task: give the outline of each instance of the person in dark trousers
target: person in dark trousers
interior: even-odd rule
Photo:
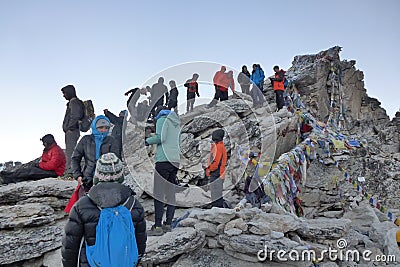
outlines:
[[[169,97],[168,99],[167,106],[171,111],[173,107],[175,113],[178,114],[178,95],[179,93],[176,84],[177,83],[173,80],[172,79],[169,83],[171,89],[169,93]]]
[[[222,94],[221,91],[221,87],[222,85],[227,83],[227,77],[225,71],[226,71],[226,67],[225,66],[221,66],[221,69],[215,73],[214,77],[213,78],[213,82],[215,89],[215,94],[213,99],[208,105],[208,107],[212,107],[216,105],[219,99],[220,100],[222,101],[225,100],[229,99],[227,94],[228,90],[224,88],[223,87],[223,91],[226,91],[226,99],[225,98],[225,94]]]
[[[73,85],[67,85],[61,89],[62,92],[65,99],[68,100],[67,107],[63,122],[63,130],[65,134],[65,145],[66,147],[65,152],[66,160],[66,164],[65,177],[72,177],[71,160],[71,156],[80,136],[79,122],[84,116],[84,106],[81,100],[77,98],[75,88]]]
[[[123,132],[124,122],[128,112],[125,110],[120,111],[119,115],[117,116],[111,112],[107,109],[104,109],[104,114],[114,126],[112,130],[111,136],[117,141],[118,147],[118,151],[117,156],[121,159],[122,159],[123,151],[123,146],[122,142],[123,136]]]
[[[278,111],[283,108],[284,104],[284,98],[283,96],[284,92],[285,72],[284,70],[279,68],[279,66],[274,66],[274,68],[273,69],[275,73],[274,78],[270,78],[272,85],[273,83],[273,88],[276,95],[276,97],[277,111]]]
[[[94,186],[89,190],[88,194],[79,199],[72,208],[67,222],[64,228],[64,234],[62,238],[62,249],[61,247],[62,262],[64,267],[89,266],[86,255],[86,247],[85,243],[89,246],[93,246],[99,240],[96,240],[96,228],[100,218],[100,208],[114,207],[124,205],[131,213],[132,221],[134,225],[136,241],[140,260],[145,254],[147,237],[146,230],[145,212],[138,199],[134,198],[135,194],[128,186],[121,184],[124,180],[122,163],[118,157],[112,153],[106,153],[100,157],[96,165],[96,170],[93,178]],[[86,241],[81,243],[82,237]]]
[[[259,64],[253,64],[253,70],[251,75],[250,78],[253,84],[253,86],[250,93],[253,101],[253,105],[255,108],[262,107],[264,102],[263,89],[264,78],[265,78],[264,72],[261,68]]]
[[[109,119],[103,115],[98,115],[93,121],[91,125],[92,134],[83,136],[75,148],[72,157],[72,161],[71,163],[73,172],[73,176],[84,188],[86,192],[93,186],[93,177],[97,161],[101,155],[111,152],[115,154],[119,153],[117,141],[112,136],[108,136],[110,125]],[[81,165],[82,157],[84,160],[84,165],[82,169]]]
[[[210,153],[208,160],[208,165],[206,168],[206,176],[209,177],[211,193],[212,206],[221,208],[224,206],[224,202],[222,194],[223,192],[223,184],[225,176],[225,172],[227,160],[227,152],[225,146],[223,142],[224,134],[224,129],[216,129],[212,134],[212,142]]]
[[[250,87],[251,83],[250,78],[250,74],[248,70],[246,65],[244,65],[242,66],[242,70],[239,74],[237,80],[241,87],[242,93],[250,95]]]
[[[55,177],[62,176],[65,170],[66,160],[65,155],[63,151],[57,144],[55,140],[53,135],[47,134],[41,138],[44,148],[40,161],[32,161],[26,164],[19,166],[18,169],[9,171],[5,170],[0,172],[0,184],[4,184],[20,182],[30,180],[37,180],[50,177]]]
[[[199,77],[200,76],[196,73],[194,73],[191,79],[188,79],[184,85],[186,88],[187,86],[187,103],[186,112],[190,112],[193,111],[195,100],[196,94],[198,98],[199,97],[200,97],[198,89],[198,85],[197,81]]]
[[[145,146],[156,144],[157,148],[155,156],[154,189],[154,193],[155,223],[147,234],[151,235],[162,235],[167,231],[171,231],[171,226],[175,211],[175,188],[178,183],[177,174],[180,162],[180,122],[179,118],[175,112],[171,111],[165,106],[157,107],[155,121],[156,119],[156,133],[145,140]],[[162,221],[164,210],[164,204],[167,204],[166,221],[162,225]]]
[[[154,84],[151,88],[150,102],[150,106],[152,109],[151,113],[153,114],[153,117],[155,117],[155,111],[157,107],[162,106],[165,104],[163,103],[168,103],[169,95],[167,86],[164,85],[164,79],[163,77],[159,77],[158,82]],[[165,101],[164,98],[164,94],[165,96]]]

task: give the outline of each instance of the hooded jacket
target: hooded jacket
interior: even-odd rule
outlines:
[[[180,163],[180,122],[179,118],[176,113],[165,109],[160,111],[156,117],[156,134],[146,139],[146,142],[151,145],[152,144],[157,144],[157,149],[155,157],[155,162],[169,162]]]
[[[250,77],[250,79],[254,84],[260,88],[262,88],[262,86],[261,86],[264,81],[265,75],[264,76],[264,71],[259,67],[257,66],[255,70],[256,71],[253,71]]]
[[[95,126],[98,119],[102,118],[108,120],[108,118],[104,116],[100,115],[95,118],[92,123],[92,134],[83,136],[75,148],[71,160],[71,165],[73,172],[73,176],[76,180],[80,176],[82,176],[82,182],[86,188],[90,188],[93,183],[93,177],[96,166],[97,159],[102,155],[111,152],[119,156],[119,146],[116,140],[112,136],[108,136],[108,131],[100,136],[98,131]],[[81,161],[84,157],[84,165],[81,169]],[[97,142],[101,141],[101,145]],[[97,140],[100,138],[103,140]],[[97,149],[99,150],[97,154]]]
[[[67,267],[71,266],[75,267],[77,266],[79,250],[82,237],[84,237],[86,242],[90,246],[94,245],[96,241],[96,229],[100,216],[100,211],[98,207],[104,208],[122,205],[127,200],[126,206],[129,210],[132,206],[131,214],[135,229],[135,234],[139,255],[145,253],[147,237],[146,230],[146,224],[144,210],[142,206],[134,196],[135,193],[127,186],[114,182],[102,182],[92,187],[87,195],[83,196],[73,207],[70,213],[67,223],[64,228],[65,232],[62,239],[62,247],[61,251],[63,266]],[[86,251],[85,244],[83,244],[79,259],[79,266],[89,267],[86,257]]]
[[[215,176],[224,179],[227,160],[227,154],[225,146],[223,142],[224,132],[222,129],[218,129],[212,133],[212,139],[214,143],[211,145],[211,149],[210,154],[208,160],[208,165],[206,169],[206,176]]]
[[[279,91],[284,91],[285,88],[284,87],[285,74],[286,72],[282,69],[275,73],[273,81],[273,87],[274,91],[281,90]]]
[[[44,150],[42,155],[41,160],[39,163],[39,168],[49,171],[54,171],[58,176],[62,176],[64,174],[66,162],[66,158],[64,152],[55,142],[49,146],[49,148]]]
[[[81,100],[78,99],[76,95],[75,88],[71,85],[69,85],[64,87],[60,90],[65,93],[65,98],[70,101],[66,104],[67,107],[63,122],[63,131],[65,132],[70,131],[79,130],[79,120],[81,120],[84,116],[84,106]]]

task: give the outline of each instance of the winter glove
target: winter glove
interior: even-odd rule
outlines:
[[[149,144],[146,140],[145,142],[145,146],[149,146]]]

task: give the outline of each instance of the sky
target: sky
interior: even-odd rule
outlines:
[[[72,84],[76,87],[78,98],[92,99],[97,116],[106,108],[115,113],[127,107],[125,92],[132,88],[146,85],[162,71],[184,63],[197,62],[209,62],[227,65],[231,69],[240,69],[243,64],[250,66],[254,63],[260,63],[268,77],[273,74],[272,67],[276,65],[288,70],[295,55],[314,54],[337,45],[342,47],[341,60],[357,60],[356,68],[364,72],[364,80],[368,95],[379,99],[391,118],[399,108],[400,91],[396,79],[399,72],[400,1],[342,0],[322,4],[320,0],[286,1],[223,1],[204,0],[200,1],[133,1],[77,0],[65,1],[43,0],[28,1],[16,0],[0,0],[0,112],[2,119],[0,142],[0,162],[11,160],[27,162],[41,155],[43,148],[39,138],[51,132],[60,146],[64,148],[64,136],[61,126],[67,104],[60,90],[65,85]],[[200,88],[200,95],[205,96],[212,95],[212,88]],[[179,85],[189,78],[180,73],[176,80]],[[200,80],[207,81],[212,79],[203,75]],[[180,97],[184,98],[185,92],[182,87]]]

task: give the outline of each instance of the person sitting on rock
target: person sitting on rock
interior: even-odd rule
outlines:
[[[75,148],[72,157],[72,163],[73,176],[84,188],[86,192],[93,186],[93,177],[96,165],[96,161],[100,158],[101,155],[111,152],[118,155],[119,151],[117,141],[113,137],[108,135],[110,127],[110,121],[105,115],[98,115],[93,121],[91,125],[92,134],[83,136]],[[82,159],[84,159],[84,164],[83,169],[81,166]]]
[[[10,171],[5,170],[0,173],[0,184],[2,183],[6,184],[20,182],[30,180],[37,180],[50,177],[55,177],[62,176],[64,173],[66,165],[66,159],[65,155],[63,151],[57,144],[55,140],[53,135],[47,134],[40,139],[42,141],[44,148],[41,159],[39,162],[35,160],[23,165],[19,166],[18,169]]]
[[[119,158],[113,153],[106,153],[101,156],[97,162],[94,176],[93,177],[93,186],[86,195],[79,199],[72,208],[67,222],[65,226],[61,249],[62,261],[64,267],[89,266],[88,260],[86,254],[86,246],[92,246],[101,241],[96,239],[96,228],[100,218],[101,209],[119,206],[124,206],[130,211],[132,220],[135,230],[135,236],[140,260],[145,254],[147,237],[146,229],[145,212],[142,206],[134,196],[135,194],[130,187],[122,184],[124,177],[123,165]]]
[[[249,161],[246,170],[247,176],[245,182],[244,188],[245,196],[247,203],[249,203],[254,207],[260,208],[262,204],[271,203],[271,199],[265,192],[261,181],[258,175],[258,155],[253,152],[249,152]]]

